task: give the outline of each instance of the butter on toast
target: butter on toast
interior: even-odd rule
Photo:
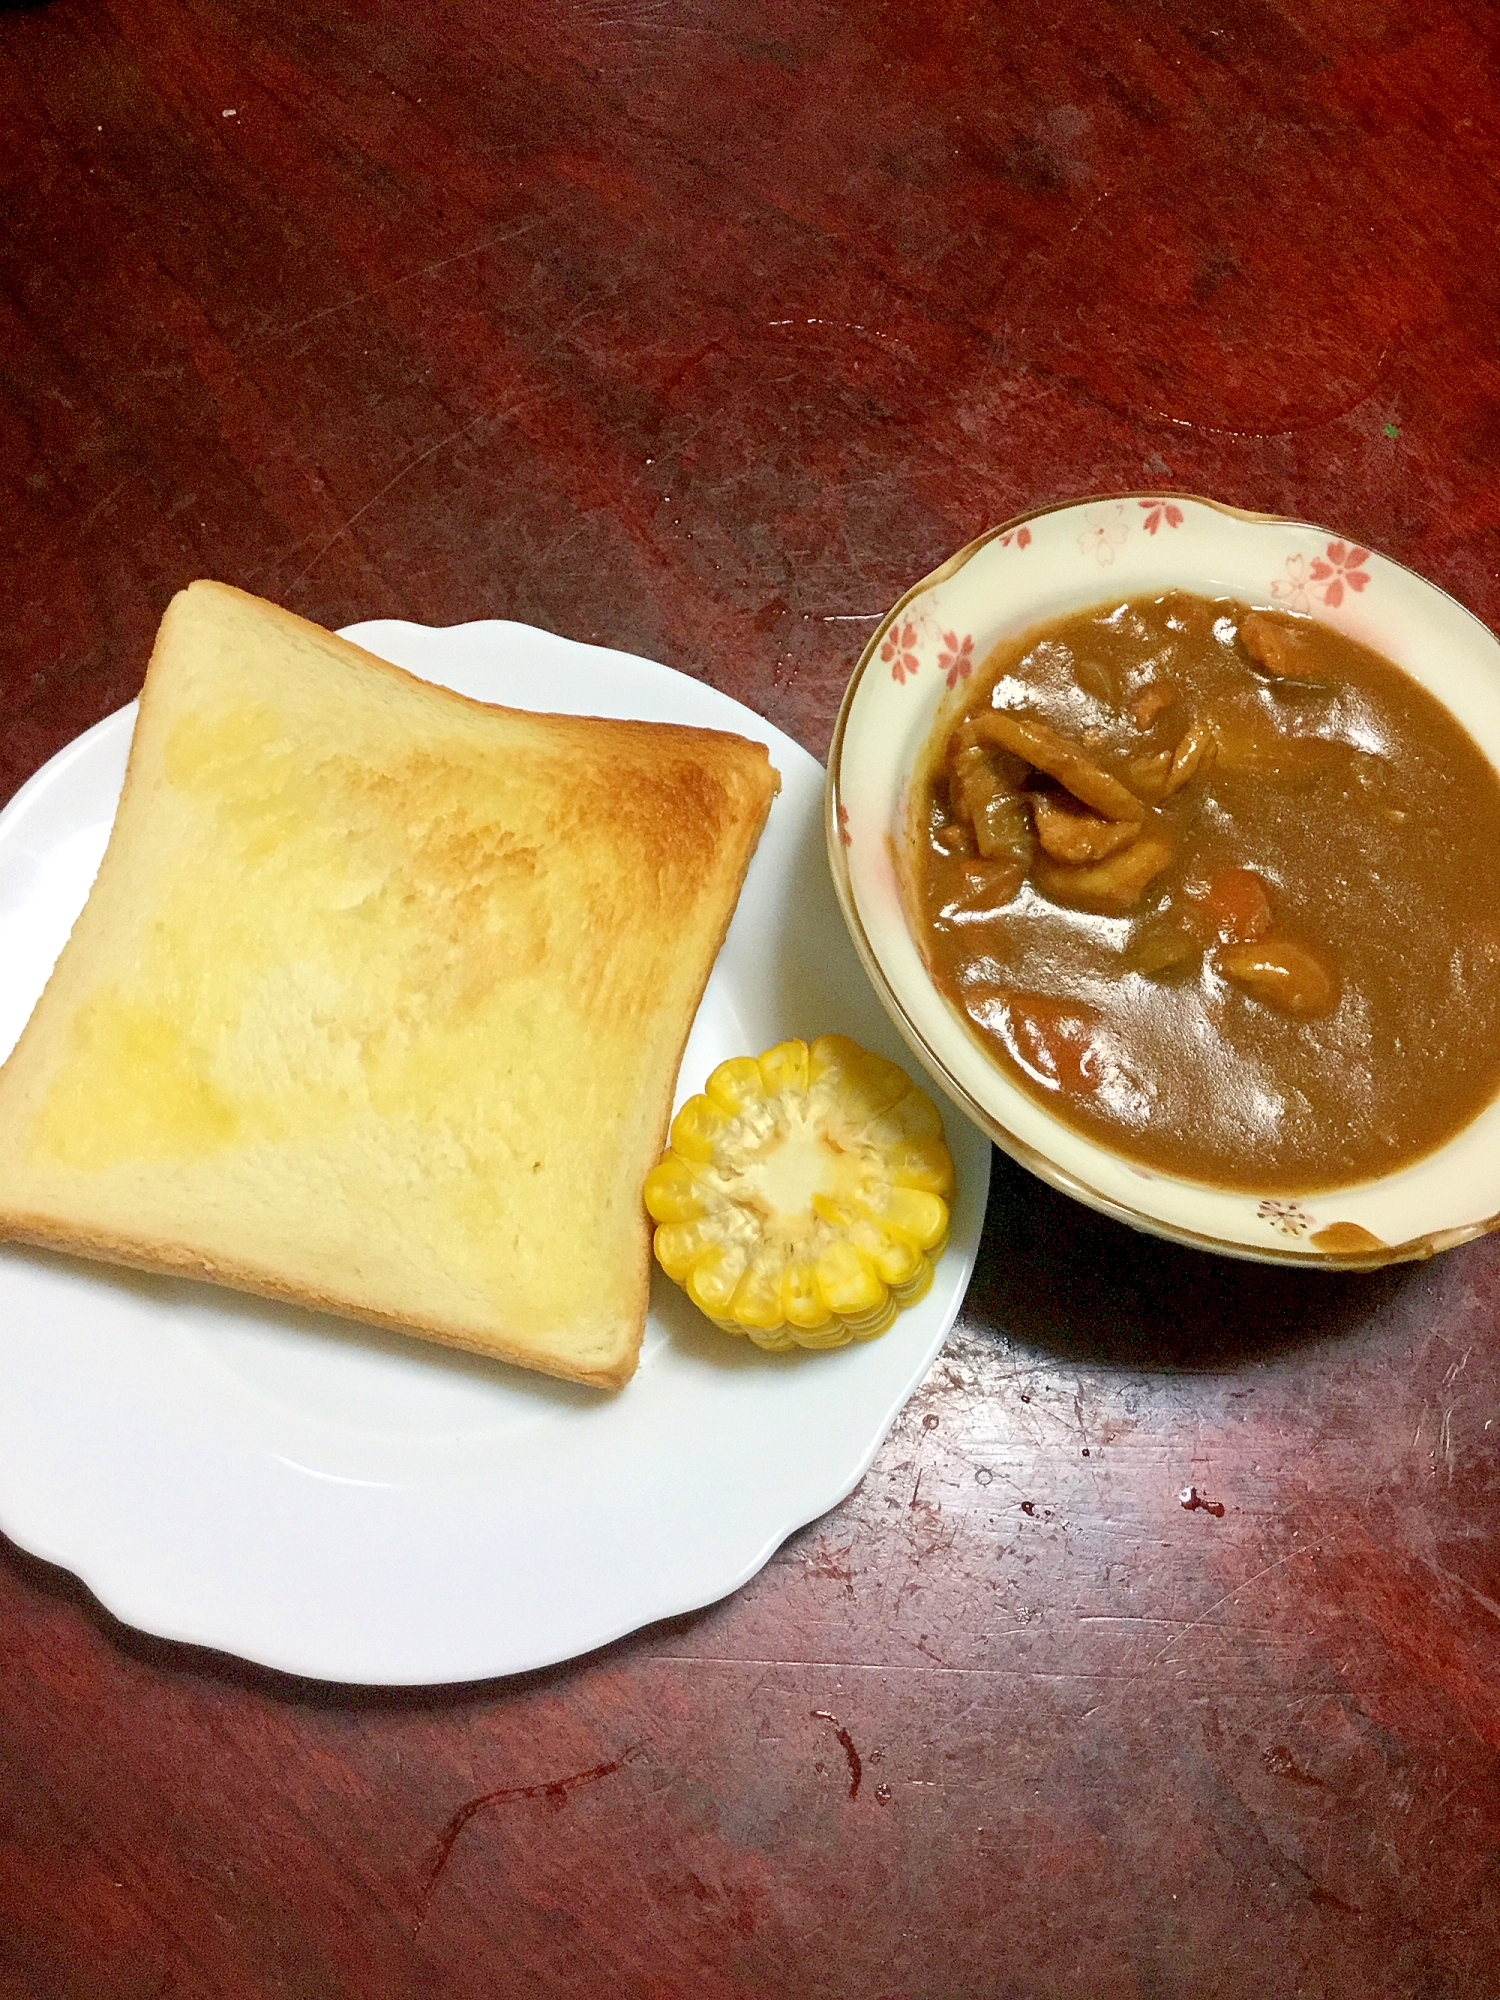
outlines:
[[[151,1270],[175,1272],[419,1334],[569,1379],[617,1388],[634,1372],[648,1303],[650,1230],[640,1190],[663,1145],[681,1053],[779,780],[762,745],[711,730],[508,711],[427,684],[277,607],[216,583],[197,582],[171,601],[146,676],[122,799],[94,889],[0,1081],[0,1236]]]

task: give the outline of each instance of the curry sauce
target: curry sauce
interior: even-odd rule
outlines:
[[[1500,777],[1459,721],[1393,662],[1311,619],[1173,592],[1069,615],[998,647],[938,725],[914,790],[907,889],[932,977],[989,1053],[1026,1091],[1072,1127],[1141,1164],[1224,1187],[1283,1194],[1371,1179],[1428,1154],[1500,1092]]]

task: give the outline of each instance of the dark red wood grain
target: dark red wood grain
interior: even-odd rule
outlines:
[[[898,593],[984,526],[1056,496],[1167,485],[1322,521],[1427,573],[1493,624],[1500,618],[1500,133],[1495,10],[1465,0],[547,0],[515,9],[468,0],[54,0],[0,10],[0,673],[0,795],[136,689],[161,607],[193,575],[222,576],[320,619],[514,617],[659,658],[729,689],[820,752],[863,637]],[[5,1545],[0,1561],[0,2000],[209,1995],[1038,2000],[1356,1995],[1462,2000],[1500,1992],[1500,1250],[1486,1243],[1377,1277],[1321,1278],[1226,1264],[1128,1235],[999,1164],[979,1272],[956,1334],[858,1492],[728,1603],[545,1674],[473,1688],[385,1695],[299,1683],[123,1631],[68,1577]]]

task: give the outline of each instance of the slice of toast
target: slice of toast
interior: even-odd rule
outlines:
[[[167,608],[145,682],[122,799],[94,889],[0,1081],[0,1236],[157,1271],[176,1272],[427,1336],[580,1382],[619,1387],[635,1370],[647,1306],[650,1236],[641,1183],[661,1150],[684,1044],[779,780],[761,744],[705,729],[507,711],[431,686],[278,608],[220,584],[196,582]]]

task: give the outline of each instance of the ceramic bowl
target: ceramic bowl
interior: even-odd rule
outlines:
[[[893,857],[904,832],[908,781],[945,698],[1002,641],[1050,619],[1103,602],[1177,588],[1310,614],[1393,659],[1444,703],[1500,766],[1500,646],[1484,626],[1453,599],[1409,570],[1321,527],[1237,510],[1192,496],[1132,494],[1058,505],[1017,518],[970,543],[901,598],[873,635],[853,674],[838,719],[827,773],[827,836],[834,883],[855,944],[887,1010],[931,1076],[1006,1152],[1061,1190],[1137,1228],[1199,1247],[1260,1261],[1358,1267],[1427,1256],[1500,1226],[1500,1098],[1427,1158],[1376,1180],[1288,1198],[1213,1187],[1137,1165],[1064,1125],[1027,1094],[986,1054],[930,980],[904,911]]]

